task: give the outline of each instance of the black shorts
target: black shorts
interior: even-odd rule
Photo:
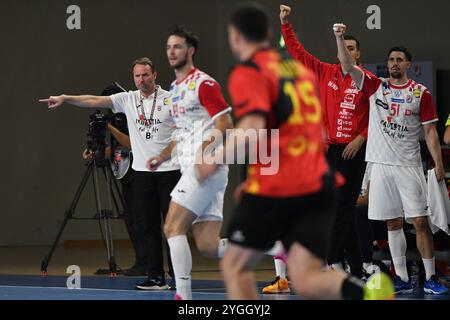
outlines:
[[[288,251],[295,241],[310,250],[314,255],[325,260],[327,257],[329,244],[337,201],[337,193],[333,174],[328,173],[325,177],[322,189],[316,193],[303,196],[284,198],[263,197],[246,194],[237,208],[229,226],[228,237],[231,242],[238,245],[262,251],[266,251],[272,248],[277,240],[281,240]]]

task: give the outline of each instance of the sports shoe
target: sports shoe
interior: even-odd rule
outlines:
[[[274,281],[271,282],[271,284],[263,288],[262,291],[263,294],[271,294],[286,293],[290,293],[289,283],[288,283],[287,279],[279,278],[281,277],[277,276]]]
[[[363,290],[363,300],[393,300],[395,297],[394,290],[394,286],[392,281],[390,277],[384,273],[378,272],[369,277],[369,278],[364,285]]]
[[[135,289],[138,290],[169,290],[170,288],[166,283],[164,278],[162,277],[158,277],[154,278],[149,278],[143,282],[139,284],[136,285]]]
[[[429,280],[425,281],[424,286],[424,291],[425,293],[439,295],[444,294],[448,294],[448,288],[439,282],[435,274]]]
[[[412,282],[411,284],[411,279],[407,282],[403,281],[399,276],[395,276],[393,280],[394,280],[395,295],[396,294],[405,294],[412,293],[413,291]]]

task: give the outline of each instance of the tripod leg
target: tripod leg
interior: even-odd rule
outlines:
[[[69,209],[65,211],[65,216],[61,226],[55,239],[49,252],[45,257],[41,263],[41,270],[42,274],[47,274],[47,268],[62,234],[67,224],[68,220],[72,218],[79,200],[88,180],[90,175],[92,171],[93,162],[91,161],[88,165],[85,173],[73,199]]]
[[[101,213],[102,223],[104,230],[105,240],[111,276],[117,276],[117,267],[114,254],[114,246],[112,238],[112,234],[110,222],[110,212],[107,210],[101,210],[101,203],[97,198],[97,202]],[[105,177],[107,186],[108,197],[109,201],[111,197],[111,179],[115,179],[113,175],[109,175],[104,166],[102,169]],[[94,176],[97,182],[97,191],[98,189],[98,174],[95,168],[94,171]],[[96,193],[97,197],[98,198],[99,193]],[[108,202],[111,203],[111,201]]]

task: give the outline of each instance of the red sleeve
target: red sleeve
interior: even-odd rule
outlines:
[[[362,87],[361,91],[365,93],[369,98],[377,91],[380,86],[382,82],[383,81],[368,71],[364,69],[363,68],[364,75]]]
[[[221,91],[219,84],[217,82],[210,80],[202,82],[199,88],[199,100],[203,107],[207,110],[208,114],[212,117],[224,110],[228,108],[229,106],[225,100]]]
[[[243,66],[238,66],[233,71],[229,79],[229,91],[235,115],[238,119],[249,113],[260,112],[266,113],[270,112],[272,106],[270,96],[270,91],[268,87],[268,83],[255,68]]]
[[[286,46],[291,57],[301,62],[318,76],[318,78],[321,78],[321,74],[325,71],[325,69],[332,65],[322,62],[307,51],[304,48],[296,37],[294,30],[291,24],[282,24],[281,29],[282,33]]]
[[[436,108],[433,102],[431,94],[427,89],[422,95],[420,103],[420,121],[424,124],[425,124],[439,120],[436,112]]]

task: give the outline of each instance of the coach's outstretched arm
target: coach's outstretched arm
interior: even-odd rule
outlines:
[[[47,99],[40,99],[39,102],[43,103],[47,103],[49,109],[54,109],[60,107],[63,103],[67,103],[76,106],[86,108],[110,108],[113,104],[111,98],[107,96],[101,96],[85,95],[77,96],[61,95],[59,96],[51,96]]]
[[[345,43],[344,36],[346,29],[346,25],[339,23],[333,26],[333,30],[336,37],[338,52],[338,58],[341,64],[343,71],[349,73],[355,82],[358,88],[362,89],[361,88],[362,83],[364,75],[363,71],[357,66],[353,62],[350,54],[347,48]]]

